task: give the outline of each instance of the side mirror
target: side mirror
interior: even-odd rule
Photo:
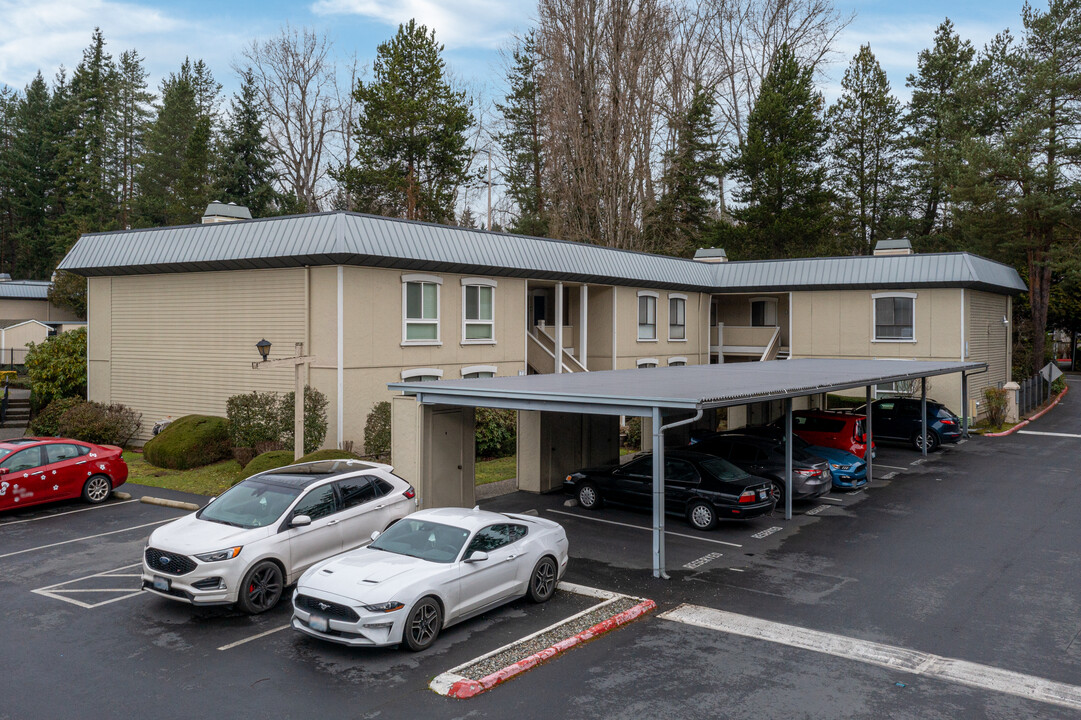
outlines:
[[[370,537],[372,541],[374,541],[382,534],[380,531],[376,530],[371,533]]]
[[[293,517],[289,525],[294,528],[299,527],[309,526],[311,523],[311,518],[306,515],[298,515]]]
[[[464,560],[468,563],[473,563],[486,561],[488,558],[488,554],[483,551],[474,551]]]

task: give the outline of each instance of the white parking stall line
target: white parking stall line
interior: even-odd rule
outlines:
[[[590,517],[574,513],[549,509],[545,512],[573,517],[582,520],[607,524],[642,530],[650,531],[654,528],[647,526],[643,526]],[[742,545],[734,543],[695,536],[669,531],[665,530],[665,534],[680,537],[711,543],[735,547],[742,547]]]
[[[822,496],[820,496],[814,499],[818,502],[829,502],[839,504],[843,504],[843,500]]]
[[[138,596],[142,594],[141,588],[137,589],[129,587],[123,588],[71,588],[65,586],[96,578],[120,578],[141,577],[141,575],[117,572],[140,566],[140,562],[106,571],[77,578],[32,590],[33,593],[72,604],[87,609],[92,609],[133,597]],[[105,593],[110,595],[107,599],[94,603],[89,603],[69,596],[76,593],[86,595],[97,593]],[[115,597],[115,593],[125,593]]]
[[[705,607],[684,604],[657,616],[671,621],[811,651],[886,668],[910,673],[1077,710],[1081,710],[1081,687],[967,661],[939,656],[911,649],[853,638],[760,619]]]
[[[117,502],[58,513],[32,518],[0,523],[0,528],[12,525],[38,521],[59,517],[67,515],[95,510],[105,509],[131,503],[139,502],[138,498],[124,501]]]
[[[279,626],[247,638],[242,639],[238,641],[221,646],[217,648],[220,651],[225,651],[244,644],[270,635],[281,631],[290,628],[290,624]]]
[[[1055,437],[1076,438],[1081,438],[1081,434],[1065,433],[1038,431],[1017,430],[1017,434]]]
[[[14,556],[26,553],[50,548],[116,534],[170,522],[176,518],[168,518],[166,519],[113,531],[58,542],[26,549],[0,555],[0,559]]]
[[[876,461],[873,464],[874,469],[883,468],[900,471],[907,470],[907,467],[893,466],[880,463]]]

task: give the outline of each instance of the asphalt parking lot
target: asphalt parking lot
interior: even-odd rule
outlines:
[[[136,592],[139,558],[148,532],[184,511],[117,500],[95,510],[74,502],[0,516],[0,638],[6,669],[1,718],[189,717],[519,717],[842,717],[955,718],[1077,717],[1077,710],[1018,696],[1014,675],[993,675],[983,686],[935,675],[932,663],[887,668],[859,659],[859,653],[825,654],[815,644],[825,632],[859,646],[874,642],[925,657],[955,659],[1067,685],[1081,681],[1081,523],[1081,499],[1076,470],[1081,461],[1081,398],[1067,396],[1062,406],[1026,430],[1061,434],[979,438],[932,455],[927,462],[905,447],[880,447],[873,486],[798,505],[790,523],[778,515],[698,532],[674,515],[667,520],[668,581],[651,578],[650,515],[614,507],[591,513],[564,505],[562,496],[507,495],[483,503],[489,510],[534,510],[565,525],[572,544],[568,581],[656,599],[658,612],[586,645],[481,696],[463,702],[443,698],[427,689],[432,676],[585,608],[589,601],[565,594],[539,608],[520,601],[446,631],[431,651],[418,655],[392,650],[354,650],[319,642],[287,629],[288,605],[254,619],[225,609],[198,609]],[[728,612],[785,629],[796,645],[660,616],[687,606]],[[182,494],[128,485],[130,492],[186,499]]]

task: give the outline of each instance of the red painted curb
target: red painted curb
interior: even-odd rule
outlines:
[[[1047,408],[1017,424],[1008,430],[998,433],[987,433],[983,435],[986,437],[1001,437],[1010,435],[1027,425],[1031,422],[1038,419],[1055,407],[1068,392],[1069,386],[1067,385],[1064,389]]]
[[[561,641],[524,659],[490,674],[479,680],[465,679],[456,681],[448,693],[449,697],[464,699],[476,696],[508,680],[517,675],[574,647],[631,621],[656,608],[655,602],[651,600],[644,601],[627,610],[612,616],[577,634]]]

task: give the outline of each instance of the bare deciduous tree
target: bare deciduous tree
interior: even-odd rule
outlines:
[[[279,163],[278,171],[283,193],[295,195],[299,206],[306,212],[318,211],[323,198],[328,195],[327,177],[332,137],[341,132],[339,96],[334,63],[330,55],[331,42],[311,29],[299,29],[286,24],[279,36],[263,41],[253,40],[242,54],[252,68],[261,91],[261,99],[267,119],[267,135]]]

